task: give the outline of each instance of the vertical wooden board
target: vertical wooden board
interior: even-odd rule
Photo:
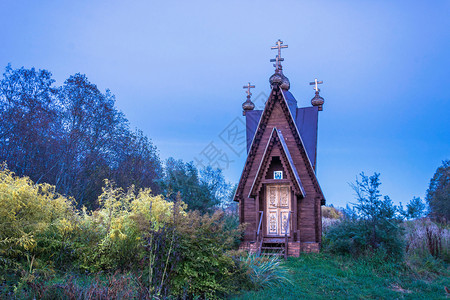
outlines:
[[[299,218],[298,223],[299,221],[300,239],[301,242],[315,242],[315,227],[314,206],[313,199],[307,195],[307,197],[301,200]]]
[[[317,240],[321,231],[320,208],[317,214],[317,197],[321,197],[320,190],[317,190],[315,174],[311,171],[311,167],[306,154],[306,149],[300,149],[297,144],[295,136],[298,132],[292,132],[287,118],[279,101],[279,91],[272,91],[271,95],[268,101],[268,108],[270,101],[276,101],[270,104],[273,105],[272,110],[269,115],[264,117],[264,112],[261,118],[264,118],[265,125],[264,132],[258,134],[254,142],[258,143],[257,149],[252,152],[253,158],[251,164],[248,168],[248,172],[245,183],[243,182],[242,196],[245,198],[244,202],[242,215],[244,220],[252,220],[246,232],[249,236],[251,230],[257,230],[258,217],[259,210],[265,209],[263,205],[259,206],[255,204],[256,199],[248,199],[247,197],[257,173],[273,128],[275,127],[282,132],[288,149],[291,154],[294,164],[297,170],[304,189],[306,193],[306,197],[298,200],[297,215],[296,221],[298,230],[300,231],[300,239],[305,242],[312,242]],[[291,121],[295,124],[295,119]]]

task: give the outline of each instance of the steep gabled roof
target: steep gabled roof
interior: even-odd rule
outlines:
[[[316,159],[317,136],[318,124],[318,107],[314,106],[297,108],[293,108],[297,102],[292,94],[288,91],[282,90],[283,94],[287,101],[303,142],[307,153],[315,171]],[[249,152],[252,141],[260,119],[263,112],[263,110],[250,110],[246,112],[246,137],[247,153]]]
[[[293,182],[295,192],[303,197],[306,195],[299,176],[294,164],[290,153],[287,147],[286,143],[282,134],[277,128],[273,128],[272,132],[267,144],[255,178],[254,180],[248,196],[249,197],[255,196],[260,188],[260,184],[262,180],[265,176],[270,165],[271,157],[270,153],[274,147],[278,146],[282,155],[283,160],[282,161],[283,166],[287,169],[287,174],[288,178]]]
[[[272,90],[258,124],[246,161],[239,183],[234,196],[234,200],[237,201],[243,197],[243,191],[250,172],[262,137],[275,104],[278,101],[281,105],[282,110],[288,123],[302,157],[305,162],[305,166],[309,175],[313,182],[314,187],[317,193],[319,193],[321,197],[321,203],[325,205],[325,200],[319,184],[315,175],[313,167],[304,146],[304,144],[298,130],[286,99],[280,87],[274,87]]]

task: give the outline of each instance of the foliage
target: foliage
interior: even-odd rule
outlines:
[[[403,213],[406,219],[418,219],[422,217],[426,214],[426,205],[422,200],[422,199],[418,197],[415,197],[407,204],[406,209]]]
[[[258,256],[254,254],[249,254],[241,258],[241,262],[247,270],[251,284],[253,289],[258,290],[264,288],[272,288],[278,286],[282,286],[288,284],[292,284],[291,277],[287,265],[282,262],[279,256],[273,256],[269,257],[265,256]]]
[[[123,188],[134,185],[138,188],[151,188],[154,192],[159,193],[158,180],[162,171],[160,162],[154,144],[139,131],[130,130],[127,119],[115,108],[115,98],[108,89],[104,94],[82,74],[71,75],[61,87],[55,87],[50,71],[20,68],[13,69],[9,64],[0,82],[0,163],[6,161],[11,169],[19,176],[28,176],[37,183],[46,182],[55,186],[56,192],[77,198],[79,208],[85,206],[91,209],[97,207],[96,199],[101,193],[104,178],[109,178]]]
[[[149,188],[156,194],[161,193],[174,202],[178,193],[191,210],[199,210],[203,212],[211,212],[217,207],[231,205],[231,185],[225,181],[222,171],[209,166],[198,170],[193,163],[186,163],[170,158],[167,162],[163,177],[163,170],[155,145],[139,130],[131,130],[127,119],[115,106],[115,96],[108,90],[101,92],[95,84],[91,83],[85,75],[77,73],[69,77],[62,86],[56,87],[50,71],[20,68],[14,69],[8,65],[0,82],[0,163],[7,162],[12,171],[21,176],[29,176],[35,183],[46,182],[55,186],[55,191],[63,195],[74,197],[77,201],[77,209],[86,206],[89,210],[98,208],[97,198],[102,192],[103,180],[107,178],[123,189],[133,185],[136,189]]]
[[[382,197],[379,190],[381,183],[377,173],[369,177],[361,173],[359,178],[352,186],[356,194],[358,203],[346,211],[347,214],[343,221],[329,228],[324,239],[324,244],[327,249],[335,253],[349,253],[355,256],[371,252],[384,253],[387,258],[397,259],[402,257],[403,253],[403,239],[401,230],[399,217],[400,211],[392,202],[388,196]]]
[[[343,213],[331,205],[329,206],[321,206],[322,216],[323,218],[334,219],[338,219],[342,218],[343,214]]]
[[[212,215],[201,215],[198,211],[188,212],[187,217],[181,220],[178,226],[178,231],[181,235],[180,244],[180,254],[182,258],[176,270],[176,274],[172,280],[173,288],[175,293],[180,295],[185,291],[190,295],[198,295],[204,298],[212,298],[229,293],[239,287],[234,280],[235,276],[240,274],[239,265],[228,255],[224,251],[232,249],[236,238],[241,236],[243,231],[240,227],[226,230],[225,213],[219,210]]]
[[[0,227],[0,269],[5,269],[27,260],[32,270],[34,264],[42,263],[38,259],[52,256],[54,260],[61,262],[61,256],[57,255],[67,237],[77,229],[77,217],[72,206],[72,201],[54,192],[54,187],[47,184],[34,185],[28,177],[17,177],[3,165],[3,170],[0,170],[0,217],[1,221]]]
[[[170,199],[174,201],[178,192],[181,198],[188,206],[189,210],[198,210],[203,213],[207,212],[211,212],[221,204],[226,203],[230,198],[231,185],[225,181],[224,177],[220,169],[214,169],[209,166],[204,168],[199,171],[192,162],[185,163],[181,160],[177,160],[170,158],[166,161],[165,168],[165,175],[160,184],[164,194]]]
[[[144,252],[142,237],[149,230],[155,230],[171,222],[174,203],[165,201],[161,196],[152,196],[149,188],[136,192],[132,187],[126,192],[119,188],[115,188],[110,181],[106,181],[106,185],[103,189],[103,193],[99,197],[100,209],[90,214],[83,210],[80,223],[80,231],[76,239],[79,267],[96,273],[101,270],[128,269],[138,264]]]
[[[357,178],[355,183],[351,185],[356,194],[357,202],[354,206],[353,212],[359,217],[363,219],[376,222],[385,219],[387,220],[394,219],[397,212],[397,207],[393,204],[391,199],[387,196],[381,197],[379,187],[381,184],[379,177],[380,173],[375,173],[371,176],[367,176],[363,173],[360,174],[361,180]]]
[[[431,178],[429,187],[427,191],[426,200],[428,203],[430,208],[430,212],[432,216],[440,219],[446,220],[450,220],[450,160],[442,161],[442,164],[436,171],[433,177]]]
[[[161,196],[153,196],[150,189],[136,190],[133,186],[127,190],[117,187],[111,181],[105,181],[102,194],[98,197],[99,209],[89,212],[85,207],[80,211],[75,210],[71,200],[55,193],[55,188],[47,184],[34,184],[30,179],[17,177],[5,168],[0,174],[0,252],[0,288],[6,282],[5,293],[19,297],[39,297],[64,293],[71,290],[87,292],[75,284],[61,288],[44,283],[61,272],[70,272],[92,274],[104,273],[108,275],[118,271],[135,273],[133,285],[146,297],[168,297],[172,295],[209,298],[221,297],[239,289],[246,276],[237,260],[228,252],[234,248],[243,231],[237,224],[234,216],[219,210],[211,215],[202,215],[197,211],[187,211],[179,195],[176,201],[168,201]],[[95,290],[102,296],[107,290]]]
[[[47,70],[40,70],[20,68],[15,70],[8,64],[0,84],[0,163],[7,160],[14,170],[20,176],[26,175],[37,181],[51,182],[48,175],[59,159],[53,149],[59,149],[59,142],[57,137],[61,135],[62,126],[58,115],[57,90],[53,85],[54,81]]]

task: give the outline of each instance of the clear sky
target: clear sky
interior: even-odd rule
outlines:
[[[0,67],[4,68],[10,62],[15,69],[19,67],[49,69],[60,86],[71,74],[82,72],[102,90],[109,88],[117,96],[117,105],[125,114],[133,126],[141,129],[154,141],[163,159],[171,156],[189,161],[199,158],[203,150],[212,145],[231,160],[225,171],[228,181],[237,182],[244,165],[245,154],[234,153],[221,139],[222,130],[243,120],[241,105],[245,98],[243,87],[250,80],[255,86],[253,98],[270,92],[268,80],[274,70],[269,60],[276,55],[270,48],[279,38],[290,47],[283,51],[285,75],[290,79],[292,92],[301,106],[309,106],[314,93],[308,83],[316,78],[324,81],[320,91],[325,100],[324,111],[319,115],[318,178],[328,202],[341,207],[355,199],[349,185],[362,170],[368,174],[380,171],[382,183],[381,190],[395,201],[406,203],[414,196],[424,197],[430,179],[442,160],[450,158],[450,1],[219,1],[37,1],[1,0],[0,5]]]

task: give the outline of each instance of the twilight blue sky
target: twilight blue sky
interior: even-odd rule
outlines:
[[[324,111],[319,115],[318,178],[328,202],[338,206],[355,201],[349,185],[361,171],[371,174],[375,171],[381,173],[382,191],[395,201],[406,203],[414,196],[424,197],[430,179],[443,159],[450,159],[450,1],[220,1],[39,1],[1,0],[0,5],[0,67],[4,68],[10,62],[15,69],[22,66],[50,69],[58,85],[75,72],[83,73],[102,90],[110,88],[117,98],[117,105],[125,114],[133,126],[141,129],[154,141],[163,159],[171,156],[188,161],[200,158],[204,149],[212,144],[232,161],[224,171],[228,180],[238,182],[246,154],[237,155],[221,140],[220,133],[231,124],[242,121],[241,104],[245,99],[243,85],[250,81],[257,86],[252,97],[270,93],[268,79],[274,70],[269,60],[276,52],[269,49],[279,37],[290,47],[284,51],[284,72],[291,82],[291,91],[301,106],[308,106],[315,91],[307,84],[316,77],[324,81],[320,93],[325,99]]]

